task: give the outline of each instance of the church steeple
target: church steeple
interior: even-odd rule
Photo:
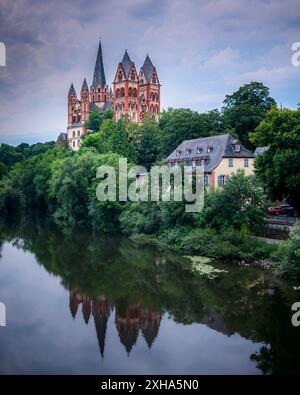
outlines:
[[[76,96],[76,92],[73,84],[72,82],[69,90],[68,96]]]
[[[88,85],[85,77],[82,85],[81,92],[88,92]]]
[[[145,77],[148,83],[149,82],[150,82],[152,75],[153,71],[155,71],[155,68],[148,55],[148,53],[146,57],[146,58],[142,67],[142,69],[144,73]]]
[[[98,50],[96,62],[95,66],[93,79],[92,86],[96,90],[99,84],[102,90],[106,84],[105,72],[104,71],[103,61],[102,52],[101,41],[100,39]]]
[[[132,62],[128,54],[127,50],[126,50],[121,63],[125,74],[125,78],[127,79],[129,74],[129,72],[131,68]]]

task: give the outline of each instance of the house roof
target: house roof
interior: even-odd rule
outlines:
[[[143,65],[142,68],[143,71],[147,82],[150,82],[152,75],[153,71],[155,71],[155,68],[150,59],[148,55],[147,55]]]
[[[107,110],[112,109],[113,109],[113,103],[111,99],[110,101],[104,102],[103,106],[99,107],[94,103],[90,103],[90,111],[95,111],[95,110],[99,112],[100,113],[102,113]]]
[[[102,89],[103,89],[106,84],[106,80],[105,75],[103,63],[102,52],[101,41],[100,39],[99,44],[98,51],[96,61],[94,72],[92,87],[97,88],[99,84]]]
[[[219,163],[222,158],[255,158],[254,154],[241,145],[240,146],[240,152],[235,152],[234,146],[238,141],[229,134],[222,134],[224,135],[219,135],[189,140],[184,140],[165,160],[165,162],[176,161],[180,162],[185,160],[200,159],[202,158],[206,160],[205,167],[205,172],[211,172]],[[208,151],[208,147],[212,147],[209,153]],[[198,146],[201,150],[197,153]]]

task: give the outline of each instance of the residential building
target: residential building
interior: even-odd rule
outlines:
[[[204,183],[211,191],[225,184],[230,176],[238,170],[244,170],[246,175],[250,175],[254,173],[253,162],[254,164],[255,155],[243,146],[240,141],[227,134],[214,136],[183,141],[164,161],[170,166],[175,166],[181,164],[189,166],[193,169],[197,166],[203,166],[204,174]]]

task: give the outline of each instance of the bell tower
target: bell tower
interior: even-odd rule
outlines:
[[[146,111],[153,115],[158,122],[160,113],[160,85],[156,69],[150,59],[148,55],[147,55],[143,65],[141,68],[139,75],[140,102],[141,111],[140,112],[140,119],[142,119]]]
[[[122,60],[119,64],[116,72],[113,84],[114,86],[114,120],[116,121],[121,119],[124,115],[130,117],[128,118],[134,122],[139,122],[139,87],[138,76],[136,68],[134,62],[132,62],[126,49],[124,56]]]

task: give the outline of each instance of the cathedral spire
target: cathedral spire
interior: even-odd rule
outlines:
[[[76,92],[73,84],[72,82],[69,90],[68,96],[76,96]]]
[[[127,49],[126,50],[121,63],[125,74],[125,78],[127,79],[129,74],[130,69],[132,64],[132,62],[128,54]]]
[[[146,58],[142,67],[142,69],[144,73],[145,77],[148,83],[149,82],[150,82],[152,74],[155,69],[155,68],[148,55],[148,53],[146,57]]]
[[[85,92],[88,91],[88,85],[86,79],[85,77],[82,85],[81,92]]]
[[[96,62],[94,72],[92,87],[96,89],[98,86],[99,84],[102,90],[106,84],[106,80],[104,70],[102,54],[101,40],[100,39],[98,50]]]

